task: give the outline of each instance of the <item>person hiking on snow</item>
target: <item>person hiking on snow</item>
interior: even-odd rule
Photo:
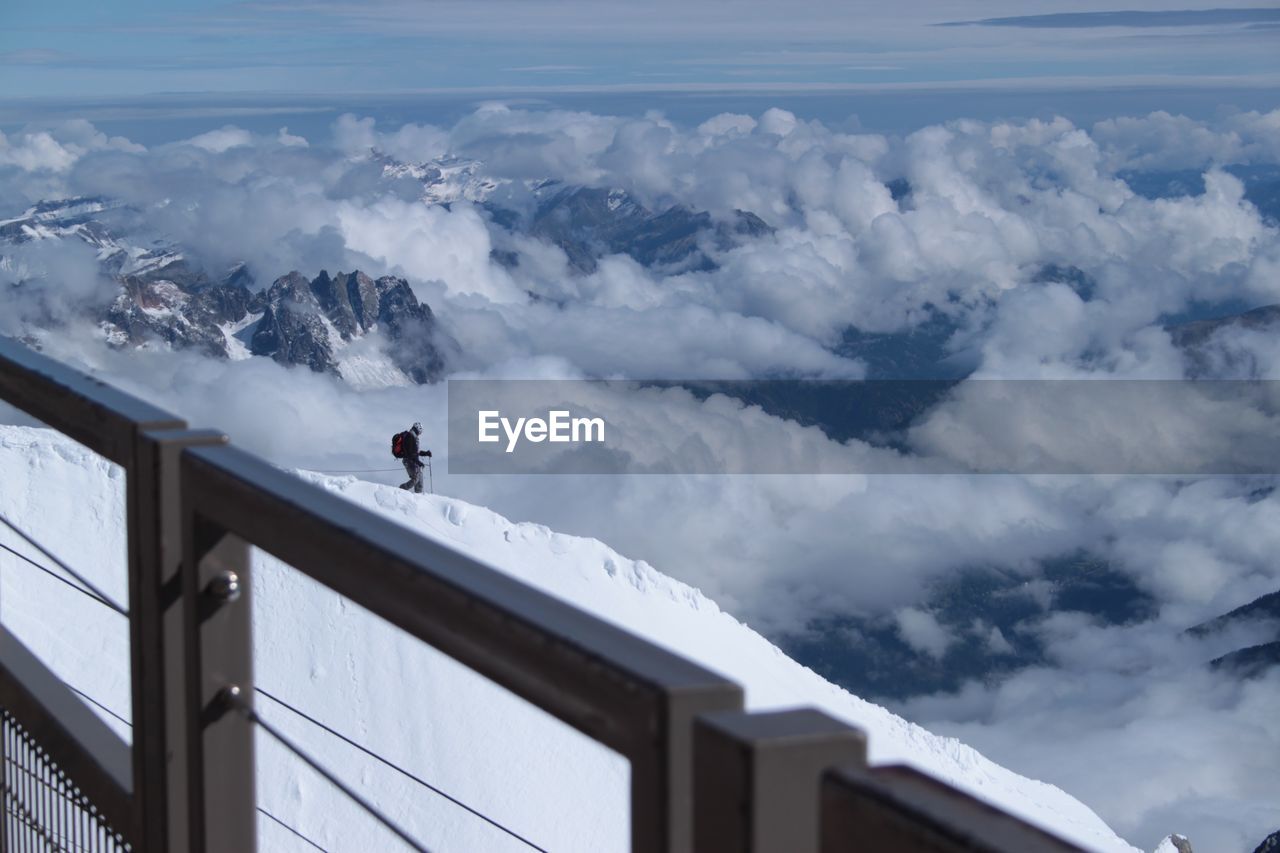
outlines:
[[[405,490],[411,490],[417,493],[423,493],[422,473],[424,466],[419,457],[432,458],[431,450],[419,451],[419,437],[423,430],[421,423],[415,422],[409,430],[399,434],[393,440],[393,454],[401,459],[410,479],[398,488]],[[395,453],[395,446],[399,440],[399,452]]]

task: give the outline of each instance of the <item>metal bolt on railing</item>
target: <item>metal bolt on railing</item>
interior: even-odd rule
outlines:
[[[238,574],[231,570],[223,570],[213,577],[205,588],[206,595],[220,602],[235,602],[241,597],[241,588]]]

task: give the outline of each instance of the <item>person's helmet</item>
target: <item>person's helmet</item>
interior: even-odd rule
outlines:
[[[412,426],[411,431],[417,435],[420,435],[423,431],[421,423],[415,422]]]

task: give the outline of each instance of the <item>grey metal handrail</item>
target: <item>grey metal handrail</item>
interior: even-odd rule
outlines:
[[[179,418],[97,379],[72,369],[9,338],[0,337],[0,400],[6,400],[41,421],[95,452],[126,468],[134,461],[136,435],[143,430],[182,428],[186,423]]]
[[[631,760],[631,844],[636,851],[791,853],[826,851],[961,851],[1064,853],[1078,848],[909,768],[866,768],[866,734],[814,710],[746,714],[738,684],[228,445],[222,432],[187,430],[182,419],[0,337],[0,396],[126,469],[133,734],[132,753],[47,670],[0,630],[0,699],[134,851],[256,850],[252,707],[253,688],[249,545],[253,544]]]
[[[906,849],[970,850],[976,853],[1079,853],[1079,847],[907,766],[885,765],[869,769],[841,768],[828,772],[822,779],[823,815],[822,833],[824,853],[894,853]]]

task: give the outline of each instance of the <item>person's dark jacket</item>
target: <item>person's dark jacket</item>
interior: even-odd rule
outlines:
[[[406,430],[403,445],[403,459],[407,460],[411,460],[417,464],[422,464],[417,460],[422,456],[431,456],[431,451],[419,451],[419,437],[411,430]]]

